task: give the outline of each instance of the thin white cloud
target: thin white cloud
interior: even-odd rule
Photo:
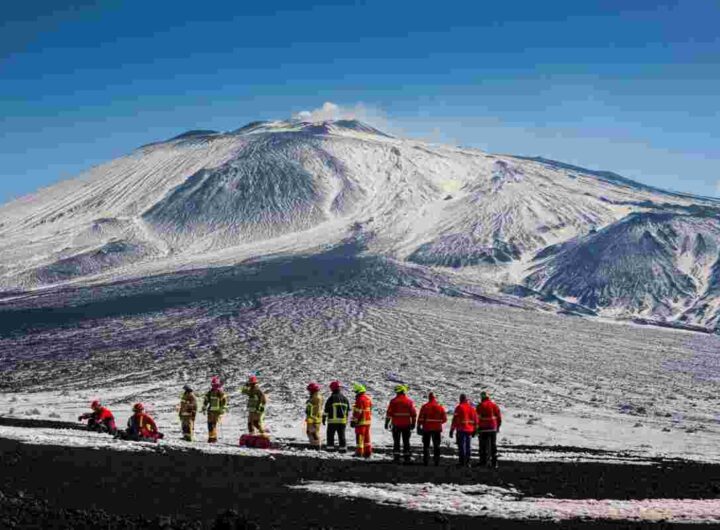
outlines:
[[[385,114],[379,109],[360,102],[351,106],[339,105],[333,102],[327,101],[321,107],[310,110],[303,110],[294,114],[293,119],[311,122],[319,122],[344,119],[347,120],[354,119],[378,125],[386,124],[388,120]]]

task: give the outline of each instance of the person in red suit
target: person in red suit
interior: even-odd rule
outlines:
[[[128,419],[126,431],[123,433],[122,438],[130,440],[139,441],[155,442],[164,436],[159,432],[155,421],[145,411],[143,403],[136,403],[133,407],[133,415]]]
[[[502,418],[500,410],[497,404],[492,401],[489,394],[484,391],[481,394],[481,401],[476,408],[478,419],[479,450],[480,466],[487,466],[489,457],[492,468],[497,468],[497,436],[502,422]]]
[[[428,393],[428,402],[422,406],[419,413],[417,430],[418,434],[422,436],[423,444],[423,462],[426,467],[429,463],[430,442],[432,442],[434,455],[434,462],[435,466],[439,466],[440,460],[440,445],[443,427],[447,420],[447,414],[445,409],[437,400],[433,392]]]
[[[394,443],[393,448],[393,457],[395,462],[400,462],[400,442],[402,438],[403,451],[402,451],[404,462],[409,464],[411,457],[410,438],[416,424],[417,414],[414,403],[407,395],[408,387],[403,384],[398,384],[395,388],[396,395],[390,402],[387,409],[385,423],[386,430],[392,424],[392,434]]]
[[[457,438],[459,462],[457,467],[469,467],[470,463],[471,447],[471,440],[477,428],[478,418],[475,408],[469,402],[465,394],[461,394],[459,400],[459,404],[455,407],[450,433],[451,438],[457,431]]]
[[[353,389],[356,395],[351,423],[351,427],[355,428],[356,438],[356,456],[360,456],[368,458],[372,455],[372,446],[370,434],[370,430],[372,417],[372,402],[371,398],[366,392],[366,386],[355,382]]]
[[[88,429],[95,431],[115,434],[117,430],[114,417],[112,413],[108,408],[103,406],[99,400],[94,400],[90,406],[92,412],[82,414],[78,419],[79,421],[88,420]]]

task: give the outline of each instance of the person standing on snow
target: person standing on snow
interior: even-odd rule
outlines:
[[[155,442],[164,436],[159,432],[155,421],[145,411],[145,406],[141,403],[137,403],[132,407],[133,415],[128,419],[126,431],[120,435],[122,438],[135,441]]]
[[[356,456],[360,456],[368,458],[372,455],[372,447],[370,431],[372,416],[372,401],[370,397],[366,392],[366,387],[359,383],[353,383],[353,389],[356,395],[353,411],[351,425],[355,429],[356,439]]]
[[[207,413],[208,437],[208,443],[216,443],[218,438],[217,430],[219,425],[222,420],[222,416],[228,411],[228,400],[226,395],[222,389],[222,383],[218,377],[211,378],[211,389],[205,394],[202,407],[202,413]]]
[[[309,397],[306,404],[306,431],[311,449],[319,450],[321,446],[321,429],[323,413],[323,400],[320,391],[320,386],[316,383],[312,382],[306,387],[309,393]]]
[[[411,457],[410,438],[416,424],[417,414],[413,401],[407,395],[408,389],[407,385],[399,384],[395,388],[396,395],[390,402],[387,409],[385,423],[386,430],[392,423],[393,449],[393,458],[395,462],[400,462],[400,442],[402,438],[403,451],[402,451],[404,462],[409,464]]]
[[[447,421],[447,415],[444,407],[438,403],[433,392],[428,393],[428,402],[421,407],[418,419],[418,425],[417,430],[418,434],[422,436],[423,444],[423,462],[426,467],[429,463],[429,453],[430,443],[432,442],[434,454],[434,462],[435,466],[439,466],[440,460],[440,445],[443,426]]]
[[[480,466],[486,466],[489,458],[492,467],[497,469],[497,437],[502,421],[502,417],[499,407],[491,400],[488,392],[482,390],[481,395],[481,401],[476,408],[478,419],[479,449]]]
[[[471,447],[471,440],[477,428],[478,419],[476,411],[468,401],[465,394],[460,394],[459,403],[455,408],[450,432],[451,438],[457,430],[457,440],[459,460],[458,467],[469,467],[470,463]]]
[[[338,436],[339,452],[346,453],[346,428],[348,420],[350,405],[349,400],[341,393],[341,385],[339,381],[332,381],[329,386],[332,393],[325,403],[322,421],[323,425],[327,424],[327,448],[334,451],[335,433]]]
[[[194,441],[194,428],[197,410],[197,400],[192,388],[188,385],[185,384],[178,409],[179,416],[181,423],[182,434],[185,441]]]
[[[93,412],[85,413],[78,417],[79,422],[80,421],[88,420],[88,429],[94,431],[115,434],[117,430],[114,417],[111,411],[107,408],[103,406],[99,400],[94,400],[90,406]]]
[[[248,414],[248,434],[255,434],[256,428],[262,436],[265,434],[263,423],[267,400],[266,396],[259,387],[257,377],[253,375],[249,377],[245,386],[241,387],[241,392],[248,396],[247,408]]]

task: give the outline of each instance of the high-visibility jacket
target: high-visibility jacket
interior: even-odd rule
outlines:
[[[484,432],[496,432],[499,428],[502,422],[502,419],[499,407],[489,398],[486,398],[475,408],[478,416],[478,430]]]
[[[306,423],[318,425],[322,423],[323,404],[323,400],[320,392],[314,392],[307,401],[306,406]]]
[[[263,414],[265,411],[265,406],[267,403],[267,398],[258,385],[246,385],[239,390],[243,393],[247,395],[248,399],[247,409],[250,414]]]
[[[139,412],[130,417],[128,421],[128,434],[144,438],[157,439],[159,436],[158,430],[155,422],[150,416],[143,412]]]
[[[255,385],[242,386],[241,393],[248,395],[247,410],[250,413],[259,414],[263,414],[265,410],[267,399],[265,395],[256,383]]]
[[[467,401],[458,404],[455,408],[452,423],[452,429],[462,432],[473,433],[477,430],[478,418],[475,408]]]
[[[417,415],[416,409],[412,400],[403,393],[400,393],[390,401],[387,409],[386,416],[388,418],[392,421],[393,426],[400,429],[404,429],[413,427],[416,421]]]
[[[356,395],[356,397],[353,409],[352,421],[354,422],[356,427],[360,427],[371,424],[372,414],[372,401],[369,395],[363,392]]]
[[[332,393],[325,403],[324,410],[324,416],[328,424],[336,424],[347,425],[350,408],[350,402],[339,390]]]
[[[443,428],[443,424],[447,422],[447,414],[445,409],[434,397],[421,407],[418,419],[418,426],[422,428],[424,432],[442,432]]]
[[[222,390],[216,389],[218,390],[210,390],[205,394],[202,409],[202,411],[217,414],[225,414],[228,410],[228,402],[226,394]]]
[[[196,397],[193,392],[184,392],[181,396],[179,411],[179,416],[184,417],[190,417],[195,418],[197,411],[197,401]]]

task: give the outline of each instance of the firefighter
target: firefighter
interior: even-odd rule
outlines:
[[[329,386],[331,391],[330,397],[326,400],[322,419],[323,425],[327,424],[327,450],[335,450],[335,435],[337,434],[340,454],[346,452],[346,429],[350,407],[349,401],[341,391],[341,385],[339,381],[332,381]]]
[[[354,405],[351,426],[355,429],[356,439],[356,456],[360,456],[368,458],[372,455],[372,446],[370,432],[372,413],[372,400],[366,391],[366,387],[359,383],[353,383],[353,390],[356,396]]]
[[[440,460],[440,445],[443,427],[447,420],[447,415],[444,407],[438,403],[433,392],[428,393],[428,402],[421,407],[418,419],[418,425],[417,430],[418,434],[422,436],[423,444],[423,462],[426,467],[429,463],[429,454],[430,444],[432,441],[434,456],[434,462],[435,466],[439,466]]]
[[[407,396],[408,388],[405,384],[399,384],[394,387],[396,395],[390,402],[387,409],[385,423],[386,430],[392,425],[393,447],[393,458],[395,462],[400,462],[400,443],[402,438],[402,453],[404,462],[409,464],[411,457],[410,438],[416,424],[417,414],[413,401]]]
[[[218,377],[211,378],[211,389],[205,394],[202,407],[202,413],[207,414],[208,436],[208,443],[216,443],[218,439],[218,427],[222,420],[223,415],[228,411],[228,399],[222,388],[222,383]]]
[[[319,450],[321,446],[321,428],[323,413],[323,400],[320,391],[320,386],[316,383],[312,382],[306,387],[309,393],[309,397],[306,404],[306,431],[311,449]]]
[[[178,411],[181,424],[182,434],[183,441],[194,441],[194,429],[197,410],[197,400],[193,390],[189,385],[185,385],[183,389],[184,391],[180,399],[180,403],[178,407]]]
[[[266,396],[259,387],[257,377],[253,375],[249,377],[245,386],[241,387],[241,392],[248,396],[247,408],[248,414],[248,433],[255,434],[256,428],[260,434],[265,435],[265,432],[263,423],[267,400]]]
[[[465,394],[460,394],[459,403],[455,408],[450,431],[451,438],[456,431],[457,435],[456,441],[458,446],[458,454],[459,458],[458,467],[470,467],[471,444],[471,440],[477,429],[477,414],[474,407],[469,403]]]
[[[95,400],[89,405],[93,412],[85,413],[78,417],[79,422],[80,421],[88,420],[88,425],[87,426],[89,430],[112,434],[114,435],[117,431],[116,424],[112,412],[107,408],[103,406],[99,400]]]
[[[476,410],[478,421],[479,452],[480,466],[486,466],[489,458],[492,469],[497,467],[497,437],[502,421],[502,417],[499,407],[492,401],[488,392],[482,390],[481,395],[481,402],[477,405]]]
[[[120,437],[129,440],[138,441],[155,442],[164,436],[160,433],[154,420],[145,411],[145,406],[141,403],[137,403],[132,406],[133,414],[128,420],[126,431],[120,433]]]

